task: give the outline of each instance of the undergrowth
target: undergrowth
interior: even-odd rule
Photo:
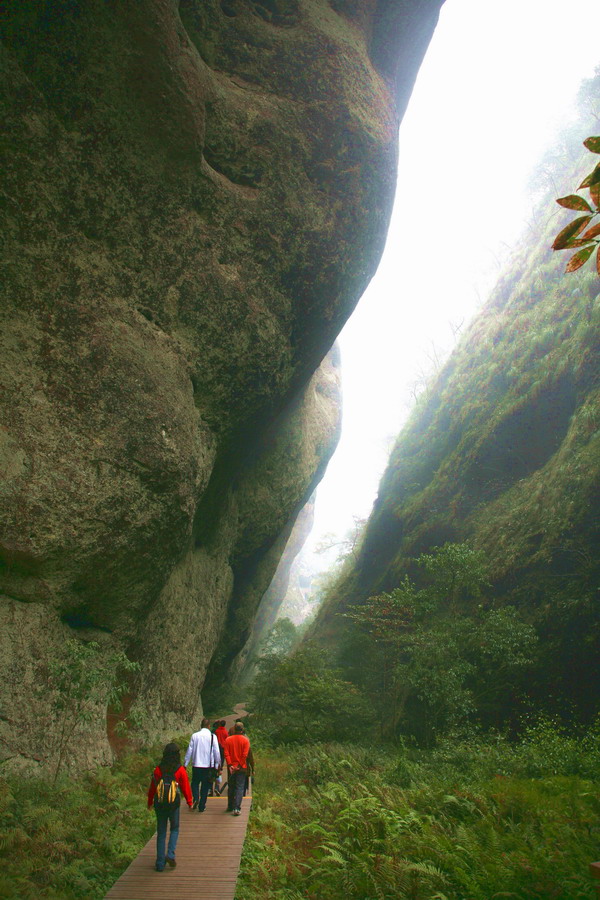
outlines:
[[[157,747],[147,752],[128,756],[112,768],[101,768],[77,777],[62,774],[53,787],[49,778],[9,775],[0,778],[0,897],[4,900],[100,900],[139,852],[155,830],[155,815],[145,806],[150,775],[159,758],[162,747]]]
[[[546,898],[569,900],[596,897],[587,867],[600,855],[600,803],[598,796],[600,741],[597,731],[577,742],[546,723],[539,724],[516,746],[503,737],[448,742],[434,750],[360,748],[334,744],[260,750],[252,818],[244,852],[236,900],[393,900],[493,900],[497,898]]]
[[[251,735],[258,770],[251,818],[236,895],[237,900],[529,900],[573,900],[596,897],[588,871],[589,863],[600,858],[600,733],[597,728],[575,738],[543,719],[515,745],[502,735],[448,739],[429,752],[408,746],[317,744],[273,747],[254,725]],[[0,779],[0,897],[12,900],[100,900],[154,832],[155,821],[145,802],[149,774],[160,754],[160,747],[145,753],[128,756],[112,769],[102,768],[77,778],[61,777],[55,788],[41,778],[9,776]]]

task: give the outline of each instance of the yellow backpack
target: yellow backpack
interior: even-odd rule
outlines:
[[[180,806],[180,790],[174,774],[163,774],[157,782],[155,775],[152,776],[156,788],[156,792],[154,798],[154,808],[163,811],[171,811]]]

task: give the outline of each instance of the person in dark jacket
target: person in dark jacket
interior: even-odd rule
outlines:
[[[163,871],[166,863],[172,867],[176,867],[175,852],[179,830],[180,798],[178,793],[175,804],[168,808],[163,808],[158,804],[157,788],[162,778],[174,778],[185,798],[189,808],[192,808],[193,800],[187,773],[185,768],[181,764],[179,745],[170,742],[164,748],[161,761],[155,769],[151,781],[148,793],[148,809],[154,806],[157,822],[157,853],[155,867],[157,871]],[[169,843],[165,854],[165,848],[168,822],[170,826]]]

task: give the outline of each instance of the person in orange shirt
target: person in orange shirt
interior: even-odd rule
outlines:
[[[244,730],[242,723],[237,723],[234,727],[234,733],[226,739],[224,746],[224,752],[228,767],[228,800],[227,811],[240,816],[247,774],[247,762],[250,749],[250,742],[243,732]]]

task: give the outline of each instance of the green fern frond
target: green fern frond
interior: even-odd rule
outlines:
[[[319,824],[315,822],[310,822],[306,824],[299,827],[299,832],[313,835],[318,836],[326,836],[330,833],[324,827]]]
[[[17,827],[9,829],[0,833],[0,852],[5,853],[19,847],[24,847],[31,843],[30,837],[21,827],[17,826]]]
[[[347,861],[342,852],[336,848],[330,845],[321,845],[321,847],[325,852],[329,854],[330,860],[339,864],[339,865],[344,867],[347,866]]]
[[[422,875],[431,878],[436,878],[443,882],[447,882],[448,878],[446,874],[436,866],[427,862],[415,862],[408,860],[401,860],[406,870],[414,874]]]

